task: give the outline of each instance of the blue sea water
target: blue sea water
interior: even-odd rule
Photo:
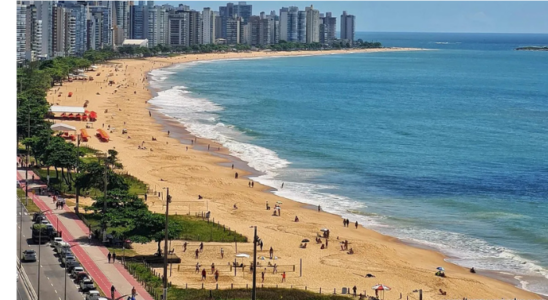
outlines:
[[[548,295],[548,111],[548,52],[514,51],[517,46],[548,45],[548,35],[480,34],[358,33],[357,38],[378,41],[387,46],[434,48],[430,51],[370,53],[301,57],[217,61],[186,64],[152,72],[152,86],[161,90],[151,102],[164,113],[179,120],[194,134],[219,141],[235,155],[265,175],[254,179],[278,189],[275,194],[306,203],[317,205],[383,233],[440,250],[448,255],[451,261],[464,266],[513,274],[520,280],[522,288]]]

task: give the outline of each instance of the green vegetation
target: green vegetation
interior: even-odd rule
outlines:
[[[230,45],[210,44],[204,45],[193,45],[189,47],[183,46],[172,46],[158,45],[151,48],[144,48],[128,46],[119,47],[117,50],[121,56],[142,56],[147,57],[161,55],[174,56],[173,53],[182,53],[186,54],[205,53],[239,51],[249,51],[253,48],[249,45],[243,44]],[[255,48],[263,50],[269,49],[273,51],[286,51],[309,50],[327,50],[347,48],[380,48],[383,46],[378,42],[365,42],[359,38],[352,47],[348,42],[337,41],[331,44],[311,43],[301,43],[281,41],[277,44],[267,45],[260,45]]]
[[[194,241],[215,242],[247,242],[247,238],[240,234],[223,227],[210,222],[205,221],[198,217],[187,216],[183,215],[172,215],[169,219],[181,224],[182,230],[178,238],[179,239]]]
[[[171,286],[168,290],[167,300],[175,300],[182,299],[191,300],[214,299],[250,299],[251,295],[251,289],[234,289],[218,290],[196,289],[186,289],[175,286]],[[275,288],[257,288],[257,299],[262,300],[286,299],[297,300],[326,300],[330,299],[335,300],[348,300],[348,297],[331,295],[322,295],[315,293],[297,289]],[[130,273],[146,286],[147,290],[155,299],[159,299],[162,294],[163,283],[161,279],[153,274],[144,264],[135,262],[126,262],[126,267]],[[210,299],[210,291],[212,297]]]
[[[29,213],[33,213],[38,212],[40,211],[39,207],[36,205],[32,199],[28,199],[28,205],[24,205],[26,204],[25,197],[25,191],[20,188],[18,188],[17,191],[17,196],[19,200],[26,208]]]

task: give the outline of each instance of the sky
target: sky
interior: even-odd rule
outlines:
[[[413,2],[409,1],[246,1],[253,6],[253,14],[257,15],[262,11],[268,14],[271,10],[275,10],[278,15],[280,7],[297,6],[301,9],[312,4],[320,13],[331,12],[337,17],[337,28],[343,10],[356,16],[356,31],[385,32],[449,32],[482,33],[548,33],[548,2],[540,1],[527,2],[523,1],[464,1],[460,2],[436,1]],[[193,9],[200,10],[204,7],[210,7],[218,12],[218,7],[226,5],[227,1],[156,1],[157,4],[169,3],[173,5],[183,4],[188,5]],[[231,1],[235,4],[239,1]]]

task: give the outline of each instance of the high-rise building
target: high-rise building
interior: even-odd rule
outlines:
[[[149,7],[144,5],[144,1],[139,1],[139,5],[134,5],[130,7],[130,19],[128,29],[128,38],[135,39],[147,39],[148,33],[148,13]]]
[[[227,44],[232,45],[241,43],[240,42],[240,36],[241,30],[242,18],[238,17],[230,17],[226,19],[226,40]]]
[[[300,11],[298,12],[297,35],[297,41],[300,43],[306,43],[306,11]]]
[[[336,17],[332,17],[332,13],[331,12],[327,12],[325,16],[326,17],[320,16],[320,43],[325,44],[329,44],[333,42],[336,38]]]
[[[353,15],[347,15],[346,11],[343,11],[343,13],[341,16],[341,34],[340,38],[343,40],[347,40],[350,44],[351,45],[353,44],[355,31],[355,16]]]
[[[197,11],[192,10],[188,12],[189,16],[189,29],[188,27],[189,33],[189,46],[195,45],[199,45],[203,43],[202,34],[202,15]]]
[[[66,29],[66,13],[64,8],[55,6],[52,11],[52,53],[54,57],[61,56],[66,56],[70,46],[65,43],[67,34]]]
[[[130,38],[130,19],[131,21],[130,12],[130,1],[112,1],[114,5],[108,4],[108,6],[112,8],[112,13],[114,32],[115,35],[114,38],[116,45],[121,45],[125,39]],[[105,2],[112,2],[110,1],[102,1]],[[145,6],[140,4],[139,6]]]
[[[106,6],[89,6],[88,27],[88,36],[87,45],[88,49],[102,49],[106,46],[112,45],[112,26],[111,9]]]
[[[218,38],[222,38],[222,31],[223,19],[217,12],[215,15],[215,31],[214,38],[215,42]]]
[[[168,17],[168,25],[169,23],[168,29],[169,33],[168,38],[168,44],[171,46],[184,46],[188,47],[189,45],[188,29],[189,25],[189,16],[187,12],[178,12],[176,13],[170,13]]]
[[[27,6],[25,5],[18,4],[17,7],[17,48],[17,63],[19,64],[24,62],[26,58],[26,53],[25,55],[26,50],[27,32]]]
[[[88,9],[87,5],[77,2],[67,2],[61,3],[60,1],[58,5],[64,7],[68,16],[67,25],[68,32],[67,37],[68,41],[71,46],[70,50],[69,55],[82,55],[87,49],[87,15]]]
[[[319,10],[313,8],[312,4],[310,7],[305,7],[306,17],[306,43],[320,42],[320,19]]]
[[[246,4],[246,2],[239,2],[237,3],[239,4],[234,6],[235,10],[237,16],[242,18],[242,22],[243,24],[247,24],[249,20],[252,15],[252,5],[250,4]]]
[[[148,9],[148,32],[147,36],[148,42],[149,47],[154,47],[158,45],[168,45],[168,13],[163,7],[159,6],[155,6]]]
[[[217,13],[213,11],[208,7],[203,9],[202,16],[202,36],[203,44],[208,44],[215,43],[217,25],[216,22],[217,17]]]
[[[270,15],[267,16],[268,21],[270,30],[270,44],[274,44],[278,43],[279,39],[278,34],[278,15],[277,17],[275,11],[271,11]]]
[[[287,32],[287,41],[290,42],[297,42],[299,41],[298,34],[298,28],[299,14],[298,7],[291,6],[288,10]]]
[[[251,45],[257,46],[260,45],[267,45],[271,43],[270,30],[270,24],[269,19],[265,18],[263,14],[263,17],[257,16],[251,16],[248,25],[251,25]]]
[[[53,56],[52,49],[52,19],[53,1],[34,1],[37,11],[37,19],[41,20],[42,24],[41,28],[42,32],[41,49],[41,53],[42,57],[46,58],[50,58]]]
[[[288,36],[288,31],[289,33],[288,26],[288,8],[282,7],[280,10],[279,20],[278,33],[278,39],[281,40],[285,41],[289,41]]]
[[[242,24],[241,27],[240,42],[241,44],[252,45],[252,21],[250,20],[251,21],[247,24]],[[251,20],[253,17],[252,15]]]
[[[228,18],[240,17],[240,24],[244,25],[248,23],[249,19],[252,15],[252,5],[248,4],[245,2],[238,2],[238,4],[228,3],[224,6],[219,6],[219,14],[221,17],[221,32],[220,37],[227,39],[227,24]]]

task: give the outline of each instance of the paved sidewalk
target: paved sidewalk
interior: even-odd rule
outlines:
[[[115,298],[130,294],[132,287],[135,287],[137,293],[136,300],[154,300],[146,291],[127,271],[121,263],[108,263],[107,257],[108,249],[100,244],[90,244],[88,240],[89,231],[85,224],[78,218],[76,214],[68,209],[56,209],[52,199],[47,196],[38,196],[29,192],[29,196],[41,210],[47,211],[46,215],[48,219],[57,230],[63,232],[63,239],[71,244],[73,252],[86,270],[105,293],[110,297],[110,289],[112,284],[116,287]],[[24,185],[25,171],[19,169],[16,176],[24,190]],[[35,173],[35,182],[40,180]],[[29,179],[32,173],[29,170]]]

